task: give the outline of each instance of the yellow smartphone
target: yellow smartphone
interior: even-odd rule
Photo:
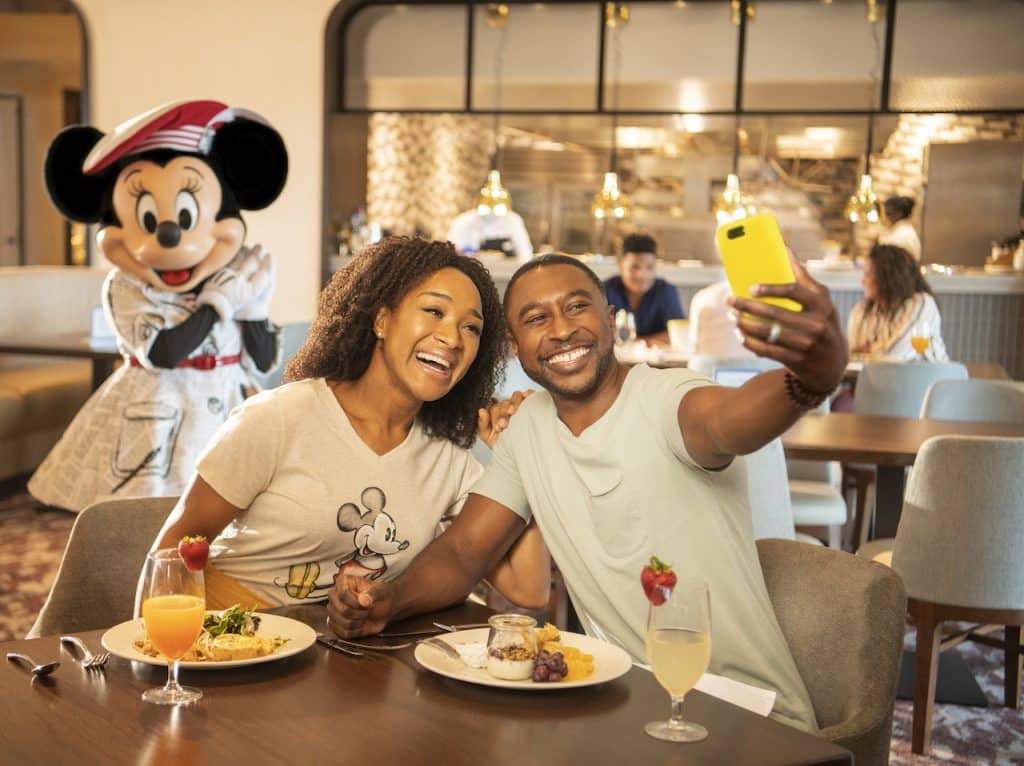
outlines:
[[[716,238],[718,249],[732,293],[739,297],[751,298],[750,289],[753,284],[784,284],[796,282],[787,249],[775,218],[771,213],[759,213],[754,215],[725,224],[718,228]],[[802,311],[802,305],[790,299],[769,297],[756,299],[797,312]]]

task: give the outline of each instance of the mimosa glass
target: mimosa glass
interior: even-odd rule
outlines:
[[[691,689],[708,668],[711,654],[710,623],[710,602],[707,584],[701,580],[680,578],[676,585],[661,605],[650,604],[646,635],[646,655],[656,678],[671,696],[671,715],[669,719],[650,722],[645,727],[645,731],[655,738],[675,742],[698,742],[708,737],[707,729],[698,724],[682,720],[682,707],[685,694]]]
[[[925,354],[930,345],[930,328],[928,323],[924,321],[918,321],[913,327],[911,331],[911,344],[914,350],[917,354],[918,361],[926,361]]]
[[[176,549],[161,549],[148,554],[145,565],[141,596],[141,614],[149,640],[158,651],[168,659],[168,680],[164,687],[146,690],[142,696],[143,700],[156,704],[173,705],[195,702],[202,697],[202,690],[178,684],[179,661],[191,648],[201,632],[205,615],[205,596],[203,572],[189,570]]]

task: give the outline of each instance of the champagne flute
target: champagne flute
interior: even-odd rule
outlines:
[[[914,350],[917,354],[918,361],[926,361],[925,354],[930,345],[930,328],[928,322],[924,320],[920,320],[913,325],[911,332],[911,344]]]
[[[161,549],[149,553],[146,560],[140,595],[141,613],[149,640],[160,653],[168,659],[168,679],[165,686],[146,690],[142,695],[143,701],[165,705],[185,704],[197,701],[204,694],[199,689],[181,686],[178,682],[179,661],[191,648],[201,632],[205,616],[205,590],[202,570],[193,571],[188,568],[176,549]]]
[[[707,729],[701,725],[683,720],[682,711],[684,696],[696,683],[708,667],[711,655],[709,590],[706,582],[693,578],[680,578],[676,585],[667,595],[663,604],[649,606],[646,636],[646,655],[656,678],[671,697],[671,715],[669,719],[650,722],[644,728],[651,737],[674,742],[698,742],[708,737]]]
[[[634,314],[625,309],[621,309],[616,312],[615,318],[616,334],[616,341],[622,345],[631,345],[636,339],[636,327]]]

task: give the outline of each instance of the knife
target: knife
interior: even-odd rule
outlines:
[[[394,638],[431,635],[448,632],[455,632],[460,630],[489,627],[489,623],[479,623],[459,625],[445,625],[438,623],[434,623],[432,628],[402,632],[389,632],[377,634],[381,638]]]
[[[363,652],[354,649],[344,645],[334,639],[321,634],[317,634],[316,641],[328,647],[347,654],[358,657],[364,656]]]

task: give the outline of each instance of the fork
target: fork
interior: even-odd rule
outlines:
[[[80,662],[81,666],[86,669],[102,669],[110,657],[109,652],[105,652],[94,654],[91,652],[82,640],[75,636],[67,635],[59,637],[60,642],[66,644],[70,644],[76,647],[84,654]]]

